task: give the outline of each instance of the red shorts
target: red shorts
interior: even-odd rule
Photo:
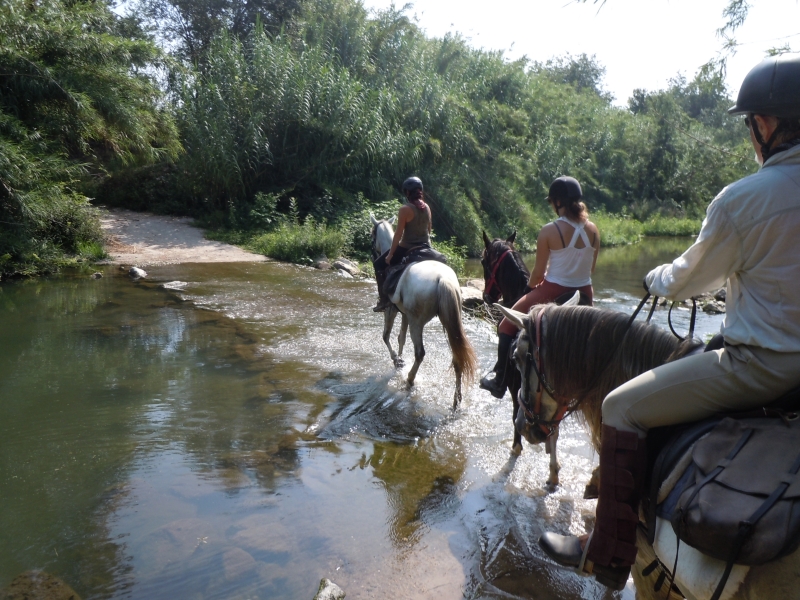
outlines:
[[[589,297],[590,301],[593,301],[593,289],[591,285],[588,285],[577,288],[565,287],[555,283],[550,282],[545,279],[527,294],[523,296],[516,302],[512,308],[517,311],[527,314],[530,308],[535,305],[552,302],[564,294],[577,291]],[[498,332],[514,336],[518,329],[514,323],[504,318],[498,327]]]

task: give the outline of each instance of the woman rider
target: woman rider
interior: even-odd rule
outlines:
[[[586,207],[582,201],[582,190],[578,181],[571,177],[561,176],[551,183],[547,200],[558,216],[556,220],[542,227],[538,238],[535,264],[528,283],[530,290],[517,301],[512,309],[526,313],[533,305],[551,302],[565,294],[578,291],[592,302],[593,296],[591,276],[594,271],[600,245],[600,233],[595,224],[589,221]],[[510,346],[519,329],[505,317],[498,326],[498,359],[493,371],[481,379],[480,387],[489,391],[497,398],[502,398],[507,388],[509,376],[513,368],[508,357]]]
[[[372,311],[383,312],[389,306],[390,301],[384,290],[387,266],[398,264],[407,254],[409,250],[421,247],[430,247],[431,219],[431,212],[429,206],[423,201],[423,183],[418,177],[410,177],[402,183],[402,189],[407,201],[399,210],[396,221],[396,228],[390,249],[382,254],[373,262],[378,287],[379,301]]]
[[[727,284],[726,316],[721,328],[725,346],[658,367],[641,375],[612,391],[602,404],[601,476],[595,526],[591,538],[544,533],[539,544],[554,561],[577,568],[585,557],[583,571],[594,574],[599,582],[616,590],[623,589],[637,552],[636,539],[638,505],[646,467],[645,437],[650,428],[700,420],[724,411],[742,411],[761,407],[800,384],[800,54],[771,57],[753,68],[745,78],[730,114],[743,114],[761,170],[724,188],[710,204],[697,240],[682,256],[647,273],[644,285],[655,295],[678,301]]]

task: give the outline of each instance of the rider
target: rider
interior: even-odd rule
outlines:
[[[578,567],[584,557],[583,571],[596,574],[597,581],[615,589],[623,588],[637,553],[636,536],[638,504],[646,468],[645,438],[650,428],[700,420],[721,412],[754,409],[770,402],[800,384],[800,132],[800,54],[769,58],[752,69],[746,76],[730,114],[743,114],[761,170],[724,188],[709,206],[698,239],[682,256],[647,273],[644,284],[652,294],[680,301],[727,283],[727,312],[721,329],[725,347],[671,362],[638,376],[611,392],[602,404],[603,427],[600,455],[600,486],[593,535],[578,537],[544,533],[539,544],[558,563]]]
[[[591,276],[594,271],[600,245],[600,234],[596,225],[588,220],[588,213],[582,199],[582,188],[575,178],[563,176],[552,181],[547,200],[559,218],[541,228],[537,243],[536,261],[528,283],[528,291],[514,304],[513,309],[525,313],[534,305],[551,302],[565,294],[578,291],[591,303],[593,296]],[[512,366],[508,357],[511,344],[518,331],[517,327],[505,317],[498,326],[498,359],[492,371],[481,379],[480,387],[487,390],[498,399],[504,396]]]
[[[382,313],[390,305],[390,301],[383,288],[386,277],[387,266],[399,264],[412,248],[431,247],[431,235],[432,224],[430,207],[423,200],[423,183],[419,178],[411,176],[402,183],[402,190],[406,198],[406,202],[399,210],[396,221],[396,228],[390,249],[373,261],[378,288],[379,300],[373,311]]]

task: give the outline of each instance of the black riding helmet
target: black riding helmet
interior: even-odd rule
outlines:
[[[740,88],[736,104],[728,110],[729,115],[756,114],[774,116],[780,118],[795,119],[800,118],[800,54],[785,54],[768,58],[757,65],[747,74]]]
[[[413,176],[408,178],[403,182],[402,187],[403,192],[409,192],[415,190],[423,190],[423,184],[420,178]]]
[[[773,116],[779,119],[778,125],[768,140],[764,140],[758,128],[753,124],[752,131],[756,141],[760,145],[762,158],[766,160],[776,148],[771,147],[781,132],[797,129],[796,122],[800,116],[800,54],[785,54],[766,59],[754,67],[746,76],[741,86],[735,105],[728,110],[729,114],[740,114]],[[789,126],[793,120],[795,125]]]
[[[549,190],[548,197],[554,200],[557,199],[578,200],[582,198],[582,190],[580,184],[575,178],[567,176],[562,176],[555,179],[551,184]]]

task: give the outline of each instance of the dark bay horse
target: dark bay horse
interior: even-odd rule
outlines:
[[[485,246],[481,261],[484,274],[484,301],[490,304],[496,303],[501,298],[503,307],[510,308],[521,298],[527,288],[530,274],[521,256],[514,246],[516,230],[507,239],[496,238],[490,241],[484,231],[483,238]],[[546,431],[540,430],[528,433],[536,440],[530,442],[536,444],[545,442],[546,451],[550,457],[550,474],[546,484],[552,486],[559,485],[559,467],[556,450],[558,434],[558,428]],[[516,424],[520,415],[518,397],[521,381],[519,373],[515,370],[510,378],[508,387],[512,400],[512,424],[514,428],[512,451],[518,455],[523,449],[521,433]]]

